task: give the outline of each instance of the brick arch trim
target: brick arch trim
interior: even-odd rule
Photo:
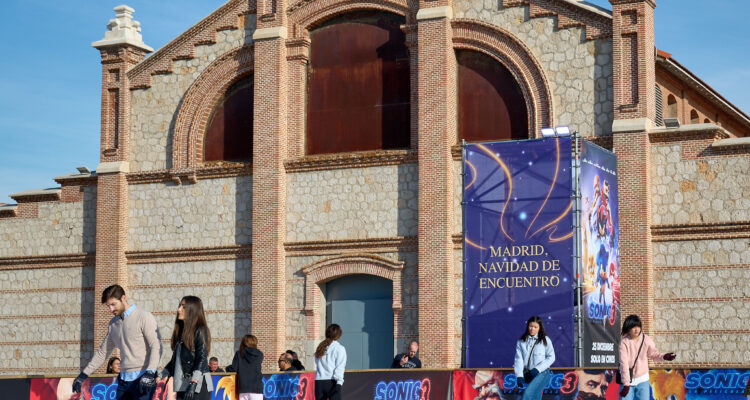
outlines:
[[[333,17],[349,12],[363,10],[379,10],[405,16],[407,25],[414,20],[414,15],[410,10],[406,0],[369,0],[361,2],[357,2],[350,0],[320,0],[316,1],[304,0],[299,0],[298,2],[289,7],[287,11],[290,24],[294,30],[292,34],[293,38],[301,38],[306,37],[308,30],[315,25]]]
[[[321,303],[321,293],[318,285],[342,277],[355,274],[363,274],[376,276],[392,280],[394,321],[394,336],[398,336],[398,328],[401,318],[402,304],[401,300],[402,294],[401,273],[404,265],[404,261],[396,261],[380,256],[372,254],[351,254],[326,258],[303,268],[302,272],[305,276],[305,301],[304,312],[307,317],[307,331],[308,339],[316,339],[320,330],[320,324],[319,311]]]
[[[172,138],[171,169],[176,171],[192,169],[202,163],[203,141],[207,122],[215,105],[220,101],[226,90],[237,81],[253,73],[254,67],[254,50],[252,45],[247,45],[231,50],[215,60],[205,68],[185,94],[176,117]]]
[[[454,48],[482,52],[492,57],[505,66],[516,79],[526,100],[530,137],[538,137],[541,128],[552,126],[553,108],[549,86],[544,71],[528,47],[508,31],[477,20],[467,19],[457,19],[452,21]]]

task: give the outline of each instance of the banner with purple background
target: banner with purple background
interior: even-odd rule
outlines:
[[[543,319],[546,332],[554,345],[556,356],[555,367],[571,367],[575,365],[574,326],[574,259],[571,142],[570,137],[470,144],[464,149],[464,312],[465,368],[487,368],[512,367],[516,342],[523,332],[528,318],[535,315]]]

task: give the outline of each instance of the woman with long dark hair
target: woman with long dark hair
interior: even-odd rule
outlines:
[[[258,341],[254,335],[245,335],[240,344],[239,349],[235,354],[231,365],[226,367],[227,372],[235,372],[238,382],[239,400],[263,400],[263,388],[261,366],[264,356],[262,352],[257,349]]]
[[[520,389],[525,384],[527,384],[522,396],[522,400],[541,399],[543,391],[548,385],[551,379],[550,367],[555,362],[555,355],[553,346],[545,331],[542,319],[537,316],[533,316],[528,319],[524,332],[517,342],[514,363],[514,371],[517,378],[517,384]]]
[[[659,353],[652,339],[642,331],[642,320],[636,315],[628,315],[624,321],[621,334],[622,335],[619,347],[620,364],[619,368],[622,385],[620,399],[633,400],[631,399],[646,400],[650,399],[650,392],[648,360],[659,361],[673,361],[677,356],[673,353]]]
[[[171,339],[171,347],[173,351],[172,358],[162,372],[162,378],[173,377],[173,384],[174,390],[177,394],[177,399],[192,400],[210,400],[213,389],[213,385],[208,364],[208,355],[210,351],[211,336],[207,324],[201,299],[195,296],[186,296],[181,299],[178,307]]]
[[[120,358],[116,357],[111,357],[108,362],[106,370],[107,375],[108,374],[118,374],[121,372],[120,363]]]
[[[326,339],[321,342],[318,346],[315,353],[315,363],[316,367],[315,382],[315,396],[316,400],[338,400],[342,399],[341,390],[344,380],[344,372],[347,358],[345,349],[338,341],[343,333],[339,325],[331,324],[326,329],[325,333]]]

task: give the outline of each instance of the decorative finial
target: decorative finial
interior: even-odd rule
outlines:
[[[142,41],[140,22],[133,20],[133,15],[134,9],[126,5],[120,5],[114,8],[116,14],[115,18],[110,20],[107,26],[107,30],[103,39],[92,43],[93,47],[98,48],[126,44],[140,48],[152,53],[153,49]]]

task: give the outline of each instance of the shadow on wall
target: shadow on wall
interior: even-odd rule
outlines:
[[[417,164],[398,164],[397,171],[397,189],[398,193],[397,202],[397,235],[405,237],[416,237],[418,232],[418,180],[416,179],[417,169]]]
[[[94,309],[98,304],[96,300],[98,296],[95,292],[95,266],[86,266],[82,268],[80,300],[80,337],[79,365],[82,370],[92,357],[94,350],[98,344],[93,342],[94,338]]]
[[[251,291],[252,269],[251,253],[248,252],[235,260],[234,313],[234,341],[233,350],[229,355],[229,363],[238,347],[243,336],[251,333],[252,326],[251,321],[252,289]],[[252,176],[238,176],[235,182],[235,245],[251,245],[252,241],[252,187],[253,181]]]

